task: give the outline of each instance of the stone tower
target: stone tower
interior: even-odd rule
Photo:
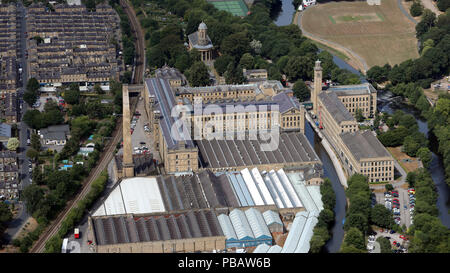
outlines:
[[[123,84],[123,164],[122,162],[123,168],[123,177],[134,177],[134,167],[132,155],[132,147],[131,140],[130,123],[131,118],[130,111],[129,97],[128,86],[127,84]]]
[[[198,29],[198,44],[201,45],[206,45],[208,44],[207,35],[207,28],[206,24],[202,21],[199,26]]]
[[[313,108],[314,114],[318,115],[318,96],[319,94],[322,90],[322,69],[320,63],[321,63],[318,59],[315,63],[314,72],[314,87],[312,99],[313,104]]]

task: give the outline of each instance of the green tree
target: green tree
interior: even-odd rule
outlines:
[[[293,87],[293,91],[295,96],[299,99],[300,102],[306,101],[310,98],[311,94],[310,90],[302,79],[300,79],[296,81]]]
[[[232,34],[223,39],[223,40],[220,46],[221,52],[228,55],[240,58],[244,53],[250,52],[250,41],[246,34],[247,33],[240,32],[238,33]]]
[[[363,234],[358,228],[354,227],[353,227],[348,230],[348,231],[345,236],[344,240],[343,247],[353,247],[358,250],[365,250],[365,242]]]
[[[420,144],[411,136],[407,136],[404,140],[402,150],[404,152],[408,155],[412,157],[415,157],[417,152],[420,147]]]
[[[381,254],[382,253],[392,253],[392,250],[390,240],[385,237],[381,236],[376,239],[376,240],[380,245]]]
[[[39,135],[38,135],[34,133],[32,135],[31,133],[30,144],[31,142],[31,147],[37,151],[39,152],[41,149],[41,143]]]
[[[365,118],[363,114],[362,109],[358,108],[357,108],[355,112],[355,117],[358,122],[362,122],[366,119]]]
[[[432,154],[430,150],[426,147],[423,147],[419,148],[416,154],[420,159],[422,161],[423,165],[425,168],[429,168],[432,160]]]
[[[80,93],[78,85],[74,84],[70,85],[69,89],[64,92],[64,96],[63,97],[66,103],[67,102],[69,104],[74,105],[79,103]]]
[[[20,145],[20,143],[18,139],[16,138],[9,138],[7,144],[7,148],[12,151],[16,151],[17,149]]]
[[[392,213],[385,207],[381,204],[376,204],[372,209],[371,207],[370,220],[371,222],[376,225],[385,228],[391,228],[394,222],[393,223]]]
[[[368,221],[367,216],[366,216],[361,213],[352,213],[347,216],[344,226],[344,230],[348,231],[352,228],[356,228],[362,232],[364,234],[367,232],[368,228]]]
[[[254,65],[254,60],[253,56],[249,53],[244,53],[246,54],[243,54],[240,60],[240,64],[243,68],[248,69],[252,69]]]
[[[418,16],[422,15],[424,9],[422,5],[419,1],[414,1],[414,2],[411,7],[410,10],[411,15],[415,17]]]
[[[392,191],[394,188],[392,184],[386,184],[385,187],[386,191]]]
[[[33,148],[31,148],[27,150],[26,155],[26,156],[30,158],[34,161],[36,161],[37,160],[39,156],[39,152]]]
[[[234,62],[234,58],[232,56],[228,55],[222,55],[217,58],[214,63],[214,67],[218,74],[221,76],[224,74],[227,69],[228,65],[232,62]]]
[[[188,80],[191,86],[204,86],[209,85],[210,81],[208,70],[206,66],[203,62],[195,62],[189,70],[188,76]]]
[[[103,94],[106,92],[101,88],[100,83],[99,85],[98,83],[94,85],[94,92],[98,94]]]
[[[236,66],[232,63],[230,63],[227,68],[227,70],[224,74],[225,79],[227,84],[240,84],[244,82],[245,80],[242,69],[243,68],[239,65]]]
[[[314,60],[312,58],[305,56],[297,56],[290,58],[285,67],[284,70],[287,76],[290,81],[295,81],[298,79],[305,79],[310,80],[312,77],[312,73],[314,64]]]
[[[26,202],[27,206],[27,211],[32,214],[37,210],[40,209],[39,204],[44,197],[44,190],[35,184],[32,184],[28,186],[23,190],[23,197]]]

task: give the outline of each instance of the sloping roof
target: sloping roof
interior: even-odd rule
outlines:
[[[160,216],[144,216],[135,218],[131,215],[121,216],[93,217],[94,231],[94,235],[98,245],[102,245],[126,243],[145,242],[151,241],[170,240],[217,236],[224,236],[213,211],[199,211],[195,212],[191,211],[189,213],[183,214]],[[201,221],[206,217],[209,221]],[[204,232],[206,230],[211,232]]]
[[[263,244],[259,244],[254,250],[253,253],[267,253],[267,252],[271,247],[268,245],[264,243]]]
[[[164,138],[169,149],[177,148],[178,143],[181,142],[178,140],[184,140],[187,148],[191,148],[195,147],[190,135],[190,133],[185,126],[186,130],[173,130],[172,132],[172,127],[176,120],[175,118],[171,116],[172,110],[176,104],[174,94],[167,79],[157,78],[150,78],[145,80],[145,84],[146,84],[150,94],[151,95],[155,96],[155,108],[159,110],[161,114],[160,125],[162,132]],[[171,136],[173,132],[174,136]]]
[[[343,104],[338,97],[335,92],[327,91],[321,91],[318,96],[324,105],[324,106],[333,118],[338,124],[344,121],[356,121],[352,114],[351,114]]]
[[[282,249],[279,245],[275,245],[271,246],[269,250],[268,249],[267,253],[280,253]]]
[[[367,130],[363,132],[360,131],[343,133],[340,135],[344,143],[348,148],[353,155],[358,161],[362,159],[369,158],[387,157],[391,157],[390,153],[386,149],[372,132]]]
[[[208,35],[206,35],[206,44],[203,45],[199,43],[198,32],[199,31],[192,33],[189,35],[188,36],[190,42],[193,46],[194,48],[199,49],[209,49],[213,47],[212,41]]]
[[[255,238],[259,239],[260,238],[272,238],[272,237],[268,228],[260,211],[259,211],[254,208],[250,208],[245,211],[245,214],[249,223]]]
[[[233,227],[239,240],[246,239],[244,238],[253,239],[255,238],[249,223],[245,215],[245,213],[238,209],[235,209],[230,212],[229,216],[231,221],[233,225]]]
[[[129,178],[122,180],[108,196],[101,206],[94,212],[94,216],[125,214],[129,213],[140,214],[159,212],[164,212],[165,210],[160,191],[157,183],[156,178],[151,178],[135,177],[133,178]]]
[[[266,224],[268,226],[274,223],[278,224],[283,225],[283,224],[279,215],[279,214],[271,210],[267,210],[262,214]]]
[[[377,93],[377,90],[369,83],[362,83],[364,84],[352,85],[333,86],[328,89],[328,91],[332,91],[338,95],[339,96],[345,96],[362,95],[366,94]]]
[[[226,240],[237,240],[238,237],[237,236],[235,232],[232,224],[230,220],[229,216],[225,215],[226,214],[222,214],[217,217],[217,218],[221,228],[226,238]]]
[[[283,248],[281,252],[282,253],[294,253],[296,249],[305,225],[308,217],[308,212],[303,211],[298,213],[297,213],[290,229]]]

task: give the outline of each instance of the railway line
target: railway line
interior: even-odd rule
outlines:
[[[101,173],[107,166],[114,156],[114,152],[117,144],[122,138],[122,129],[123,125],[122,118],[120,118],[113,134],[112,138],[102,154],[98,164],[91,172],[83,184],[81,190],[75,198],[68,202],[67,206],[44,232],[32,247],[30,252],[35,253],[40,253],[44,252],[46,242],[58,232],[63,221],[71,210],[77,205],[79,201],[86,197],[90,190],[94,180],[98,178]],[[120,4],[126,13],[136,38],[136,52],[134,68],[135,72],[132,81],[133,84],[140,84],[143,82],[145,65],[144,35],[134,11],[127,0],[120,0]],[[135,109],[138,99],[132,99],[130,108]]]

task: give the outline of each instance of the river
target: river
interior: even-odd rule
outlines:
[[[305,133],[308,139],[316,151],[323,164],[325,176],[329,178],[332,183],[336,195],[335,218],[335,223],[332,229],[332,236],[325,246],[326,251],[332,253],[338,252],[343,241],[344,233],[342,221],[345,216],[346,204],[346,200],[345,191],[338,178],[333,165],[329,157],[311,126],[307,122],[305,129]],[[433,152],[432,157],[430,172],[438,193],[437,207],[439,211],[439,217],[442,223],[448,228],[450,228],[450,217],[449,213],[450,207],[450,189],[445,182],[445,174],[442,159]],[[428,136],[428,126],[426,121],[420,118],[420,114],[409,106],[402,103],[397,103],[392,101],[392,93],[388,92],[380,92],[377,101],[379,111],[391,113],[398,109],[414,115],[417,119],[420,131]],[[283,26],[291,24],[293,16],[295,12],[295,8],[292,4],[292,0],[281,0],[282,5],[278,10],[274,12],[274,21],[276,25]],[[368,82],[362,74],[343,60],[333,55],[334,62],[341,68],[346,69],[359,76],[362,82]]]

